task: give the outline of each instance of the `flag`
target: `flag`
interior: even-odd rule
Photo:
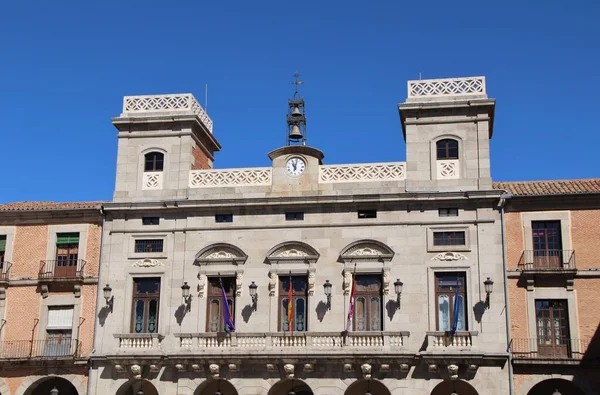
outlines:
[[[228,333],[235,332],[235,327],[231,317],[231,312],[227,296],[222,283],[221,279],[219,279],[222,293],[223,305],[223,323],[224,331]]]
[[[290,275],[289,281],[288,302],[288,307],[287,311],[288,315],[288,331],[292,331],[293,333],[294,318],[293,297],[293,293],[292,278]]]
[[[354,275],[353,276],[352,287],[351,291],[349,309],[347,319],[346,332],[350,332],[349,331],[351,327],[355,308],[355,297],[356,285]]]
[[[457,275],[456,291],[454,301],[454,317],[453,324],[451,332],[451,336],[455,334],[458,326],[459,312],[460,308],[459,295],[459,289],[460,287],[459,278]]]

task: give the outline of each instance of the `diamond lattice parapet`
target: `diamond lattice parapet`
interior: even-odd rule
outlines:
[[[457,98],[462,96],[471,97],[475,96],[487,99],[485,77],[464,77],[462,78],[435,79],[423,80],[412,80],[408,81],[408,100],[423,99],[431,100],[432,99]]]
[[[266,186],[271,185],[272,179],[272,168],[246,168],[244,169],[203,170],[194,170],[190,171],[189,188],[219,187],[226,186]]]
[[[390,162],[388,163],[376,163],[358,164],[336,165],[322,165],[319,169],[319,183],[325,183],[361,182],[376,181],[399,181],[405,179],[405,162]]]
[[[185,94],[145,95],[141,96],[125,96],[123,102],[123,107],[122,116],[126,117],[145,116],[152,114],[169,114],[192,113],[198,117],[199,119],[212,134],[213,130],[213,122],[205,111],[192,94],[187,93]]]

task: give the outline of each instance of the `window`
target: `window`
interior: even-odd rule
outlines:
[[[216,214],[215,217],[215,222],[220,223],[229,223],[233,222],[233,214]]]
[[[234,320],[235,306],[235,278],[231,277],[225,277],[221,278],[217,277],[208,277],[207,304],[208,304],[207,313],[207,317],[206,332],[225,332],[224,321],[224,306],[221,285],[221,281],[226,295],[230,311],[229,311],[232,321]]]
[[[453,217],[458,216],[458,208],[440,208],[438,211],[439,217]]]
[[[158,327],[159,308],[160,296],[160,278],[134,278],[132,317],[132,321],[131,328],[133,333],[157,333]]]
[[[135,247],[134,252],[137,253],[163,252],[163,239],[141,239],[139,240],[135,240]]]
[[[163,171],[164,163],[164,154],[159,152],[152,152],[145,154],[144,172],[159,172]]]
[[[357,275],[355,278],[356,287],[355,298],[355,311],[353,321],[355,331],[378,331],[382,330],[382,282],[381,275]]]
[[[532,221],[533,256],[533,264],[535,268],[558,268],[562,267],[562,257],[563,253],[562,249],[561,226],[560,220],[554,221]]]
[[[56,252],[56,258],[54,275],[57,277],[72,277],[76,276],[77,272],[79,241],[79,233],[57,233]]]
[[[467,331],[466,296],[466,281],[464,272],[447,272],[445,273],[436,273],[435,278],[435,294],[437,303],[436,318],[438,331],[452,331],[456,319],[456,331]]]
[[[304,220],[304,213],[302,212],[287,212],[286,211],[285,216],[286,221],[300,221]]]
[[[279,276],[279,326],[280,330],[285,332],[290,331],[302,332],[307,330],[307,280],[307,276]],[[288,309],[290,304],[292,308],[292,323],[291,327],[288,319],[289,315]],[[289,303],[290,291],[290,280],[291,282],[291,303]]]
[[[377,218],[377,211],[375,210],[358,210],[358,218],[361,219],[373,218]]]
[[[535,300],[536,318],[537,344],[539,355],[543,356],[562,357],[567,358],[569,355],[569,328],[567,304],[567,300]]]
[[[3,273],[2,272],[3,267],[4,268],[5,255],[6,245],[6,235],[0,235],[0,273]],[[1,274],[0,274],[0,275],[1,278]]]
[[[71,353],[73,317],[73,306],[52,306],[48,308],[48,319],[46,327],[46,338],[43,344],[44,348],[43,355],[48,357],[67,356]]]
[[[465,231],[437,231],[433,233],[433,246],[463,246],[466,244],[465,237]]]
[[[143,225],[159,225],[160,222],[160,218],[158,217],[143,217],[142,220]]]
[[[458,141],[453,139],[443,139],[436,142],[437,156],[437,160],[450,160],[459,158],[458,151]]]

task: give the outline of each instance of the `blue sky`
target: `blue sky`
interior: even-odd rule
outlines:
[[[405,160],[405,151],[396,104],[405,100],[407,79],[485,75],[489,96],[497,99],[495,130],[491,144],[493,180],[521,180],[600,177],[596,157],[600,143],[598,120],[600,81],[600,4],[596,1],[408,1],[365,2],[361,1],[145,1],[106,1],[4,2],[0,8],[0,98],[2,162],[4,166],[0,202],[31,200],[110,200],[115,181],[116,131],[109,120],[120,113],[123,95],[192,92],[203,104],[205,83],[209,86],[208,111],[215,124],[214,134],[224,148],[216,156],[215,168],[269,166],[268,152],[284,143],[287,99],[292,93],[291,76],[296,70],[302,74],[309,144],[325,151],[325,164]]]

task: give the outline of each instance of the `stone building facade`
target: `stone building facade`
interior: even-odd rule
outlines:
[[[0,205],[0,395],[46,395],[56,388],[61,395],[86,394],[89,355],[92,349],[101,240],[101,218],[98,203],[71,203],[27,202]]]
[[[290,393],[325,395],[374,393],[380,395],[507,394],[509,379],[502,239],[499,206],[503,192],[493,189],[490,174],[489,142],[492,137],[495,101],[487,97],[484,77],[408,81],[408,99],[398,106],[406,147],[406,162],[324,165],[324,152],[304,144],[283,146],[268,153],[273,166],[263,168],[213,169],[214,154],[221,148],[213,132],[212,121],[191,94],[125,97],[122,114],[112,120],[119,133],[116,183],[113,201],[105,204],[100,280],[105,298],[99,306],[94,351],[91,356],[90,394],[176,394],[181,395],[234,394],[281,395]],[[305,115],[291,100],[288,127]],[[349,300],[354,299],[354,315],[348,327]],[[228,311],[236,331],[225,331]]]
[[[599,394],[600,382],[598,375],[600,363],[600,316],[595,298],[600,295],[600,263],[595,249],[600,238],[600,179],[579,180],[495,183],[494,187],[506,191],[513,196],[505,203],[505,224],[507,245],[507,269],[511,322],[511,351],[516,395],[571,394]]]

